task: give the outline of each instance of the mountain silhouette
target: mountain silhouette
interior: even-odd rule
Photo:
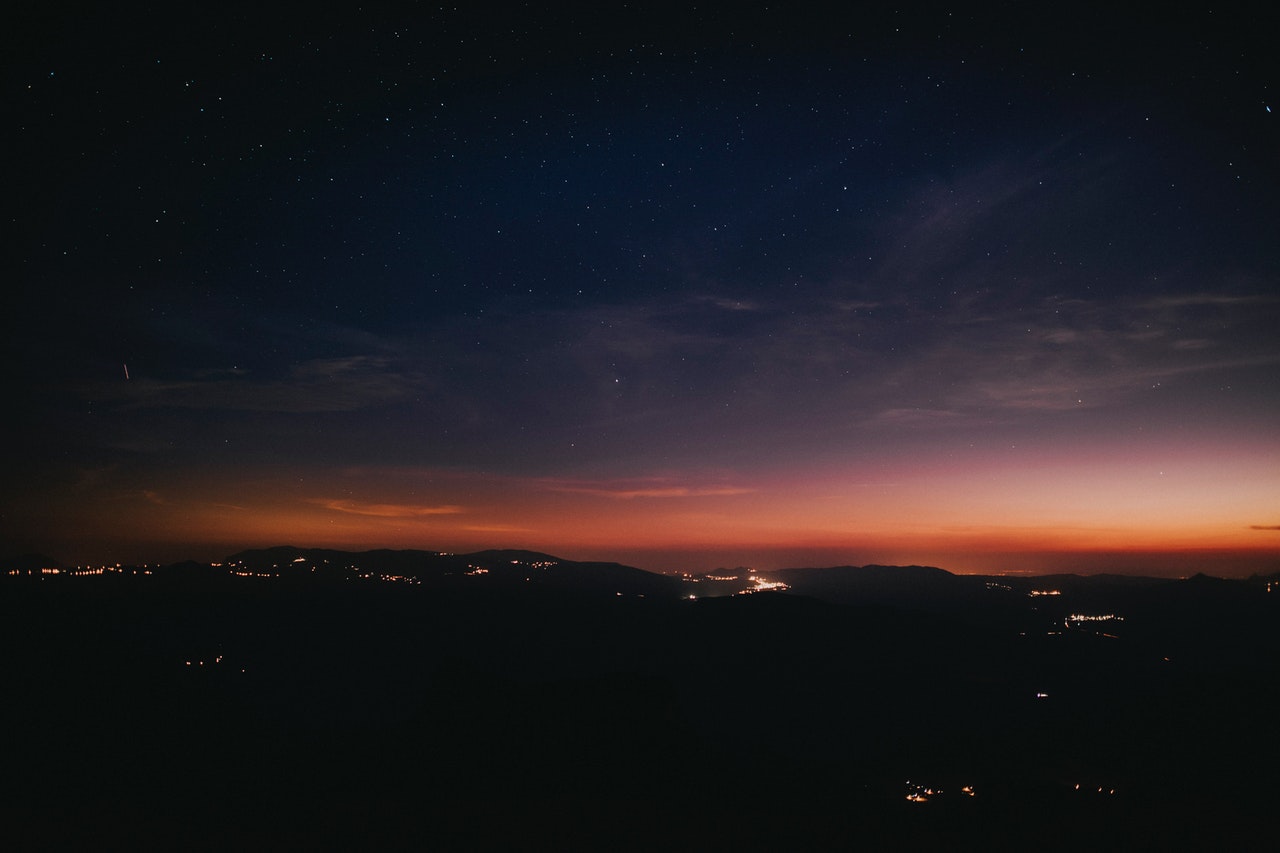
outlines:
[[[475,592],[509,592],[520,590],[596,596],[649,596],[675,598],[682,590],[678,579],[615,563],[574,561],[539,552],[507,549],[458,554],[421,550],[374,550],[359,552],[281,546],[239,552],[222,561],[229,570],[286,578],[351,578],[402,579],[433,588],[464,589]]]
[[[1066,840],[1139,838],[1163,847],[1207,846],[1229,827],[1239,842],[1279,794],[1274,675],[1280,656],[1280,601],[1264,579],[970,576],[928,566],[835,566],[758,572],[740,568],[689,581],[610,562],[571,561],[537,551],[339,550],[284,546],[242,551],[223,560],[89,575],[0,576],[0,664],[7,686],[0,727],[12,734],[0,783],[0,815],[16,847],[56,847],[59,828],[105,827],[122,840],[162,827],[171,847],[243,846],[246,839],[345,846],[410,838],[429,848],[440,825],[458,830],[482,848],[484,827],[597,823],[590,839],[596,849],[647,827],[655,844],[677,817],[708,829],[693,846],[715,847],[726,838],[773,847],[925,846],[946,838],[986,850],[990,834],[1025,850],[1049,828]],[[20,565],[46,569],[49,559],[36,557]],[[906,799],[928,788],[927,802]]]
[[[28,553],[7,559],[2,563],[4,571],[19,575],[39,575],[43,569],[64,569],[64,565],[55,559],[46,555],[35,553]]]

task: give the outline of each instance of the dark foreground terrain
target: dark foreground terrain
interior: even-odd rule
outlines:
[[[5,749],[0,808],[8,848],[285,849],[419,847],[434,849],[887,849],[1273,849],[1280,790],[1280,620],[1280,579],[974,578],[923,568],[854,567],[679,580],[608,564],[577,564],[519,551],[449,557],[409,552],[364,554],[277,549],[240,555],[221,566],[184,565],[86,575],[25,568],[0,577],[0,665]],[[779,580],[790,588],[738,594]]]

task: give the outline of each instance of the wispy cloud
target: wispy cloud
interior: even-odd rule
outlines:
[[[955,415],[979,413],[998,418],[1096,408],[1135,398],[1177,380],[1280,363],[1280,355],[1259,326],[1258,314],[1276,320],[1275,301],[1225,296],[1213,302],[1221,308],[1208,318],[1187,307],[1205,300],[1147,302],[1045,298],[1029,303],[946,315],[927,325],[928,335],[909,343],[911,356],[894,364],[883,385],[896,390],[877,403],[878,419],[893,421],[911,412],[945,412]],[[934,418],[915,418],[924,424]]]
[[[403,399],[420,388],[419,378],[384,356],[354,355],[345,357],[313,359],[295,364],[279,375],[265,376],[242,369],[203,371],[181,380],[148,378],[144,373],[124,382],[97,385],[88,390],[98,400],[110,400],[128,408],[167,408],[236,411],[312,413],[354,411]]]
[[[1161,296],[1148,300],[1146,305],[1154,309],[1200,307],[1210,306],[1225,307],[1247,306],[1271,304],[1280,304],[1280,296],[1259,293],[1241,294],[1203,292]]]
[[[752,300],[728,298],[708,295],[694,296],[691,301],[695,303],[706,303],[726,311],[739,312],[760,310],[761,306],[758,302]]]
[[[618,500],[679,498],[720,497],[754,493],[755,489],[725,484],[695,485],[675,482],[664,478],[613,481],[602,481],[547,479],[540,481],[544,489],[553,491],[594,495]]]
[[[1276,321],[1276,305],[1247,294],[1219,298],[1209,319],[1193,307],[1208,298],[1156,300],[1104,295],[1091,299],[1046,293],[1044,284],[1018,294],[976,286],[940,292],[931,301],[890,295],[885,300],[865,299],[856,284],[845,290],[834,280],[804,296],[774,302],[759,293],[740,304],[724,296],[679,294],[497,319],[482,329],[444,330],[430,337],[435,368],[424,382],[443,403],[432,411],[478,437],[517,421],[531,440],[548,442],[550,457],[586,433],[649,447],[655,436],[681,449],[705,447],[711,435],[787,442],[857,427],[927,429],[950,425],[1013,423],[1075,411],[1097,411],[1156,392],[1173,380],[1280,362],[1270,338],[1261,334],[1259,315]],[[702,493],[696,483],[580,487],[623,497],[695,497]],[[714,452],[744,445],[736,438],[711,448]]]
[[[912,407],[913,408],[889,408],[876,413],[873,417],[874,421],[886,425],[910,427],[949,427],[972,420],[971,416],[954,410]]]
[[[1280,531],[1280,525],[1250,525],[1248,529],[1263,531]]]
[[[464,508],[454,505],[428,505],[373,503],[363,503],[350,500],[312,499],[309,502],[337,512],[362,516],[384,518],[418,518],[434,516],[459,514],[465,512]]]

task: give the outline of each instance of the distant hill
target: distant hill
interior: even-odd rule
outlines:
[[[43,569],[56,568],[60,569],[65,568],[59,561],[46,555],[30,553],[6,559],[0,567],[3,571],[21,574],[40,574]]]
[[[984,580],[1006,584],[1022,592],[1033,590],[1057,589],[1062,591],[1101,587],[1116,588],[1128,587],[1133,588],[1149,587],[1169,583],[1172,579],[1146,576],[1105,573],[1089,575],[1082,575],[1071,573],[1059,573],[1046,575],[994,576],[982,576]]]
[[[481,592],[525,590],[546,590],[590,595],[676,597],[682,591],[680,580],[617,563],[572,561],[543,553],[524,550],[487,550],[463,555],[421,550],[375,550],[360,552],[282,546],[242,551],[222,561],[229,572],[288,578],[366,578],[395,581],[440,588],[455,588]]]
[[[867,604],[935,610],[947,610],[970,607],[989,598],[987,586],[981,578],[953,574],[940,568],[914,565],[908,566],[867,565],[820,568],[813,567],[789,569],[768,573],[768,577],[787,584],[791,592],[841,604]]]
[[[1032,849],[1077,827],[1066,849],[1155,837],[1165,849],[1222,847],[1221,829],[1253,814],[1264,824],[1280,794],[1275,675],[1280,656],[1280,578],[1163,580],[1112,576],[971,576],[928,566],[834,566],[762,572],[740,567],[680,579],[610,562],[578,562],[535,551],[337,550],[284,546],[242,551],[221,561],[0,578],[0,667],[11,700],[0,703],[0,728],[10,733],[0,788],[0,813],[11,848],[92,847],[106,824],[115,837],[156,830],[166,849],[267,839],[281,846],[407,846],[394,837],[411,829],[430,850],[439,821],[453,820],[472,842],[478,827],[516,825],[521,837],[472,847],[519,847],[531,827],[557,831],[599,813],[604,848],[649,820],[655,848],[670,843],[671,814],[712,828],[677,849],[923,847],[957,837],[963,846]],[[63,845],[65,826],[95,834]],[[1229,849],[1250,848],[1247,832],[1227,839]],[[36,555],[21,564],[51,569]]]

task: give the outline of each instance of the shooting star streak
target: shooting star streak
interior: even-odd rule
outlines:
[[[127,363],[123,364],[125,378],[126,378],[127,381],[130,377],[127,365]]]

